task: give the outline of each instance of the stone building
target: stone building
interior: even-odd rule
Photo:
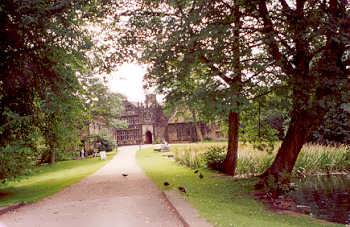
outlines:
[[[88,126],[88,131],[89,131],[88,135],[91,136],[98,135],[102,136],[106,136],[111,139],[116,140],[117,140],[116,130],[114,128],[108,127],[103,118],[101,117],[95,117],[90,123]]]
[[[116,129],[116,137],[118,145],[127,145],[144,144],[161,143],[165,141],[171,143],[193,142],[198,141],[198,137],[197,133],[199,129],[204,138],[216,139],[220,134],[216,127],[209,127],[202,123],[198,124],[197,130],[193,122],[174,122],[167,118],[164,114],[161,107],[157,102],[155,95],[146,95],[145,103],[132,103],[126,100],[124,102],[124,111],[119,118],[127,123],[127,128]]]

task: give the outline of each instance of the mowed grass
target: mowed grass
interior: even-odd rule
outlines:
[[[146,149],[137,153],[137,160],[147,174],[158,186],[162,190],[177,190],[178,185],[186,188],[188,194],[184,197],[199,211],[200,215],[206,219],[215,226],[266,226],[270,227],[275,226],[327,226],[325,223],[307,216],[301,215],[294,215],[296,216],[277,214],[268,210],[260,203],[253,198],[253,187],[256,179],[252,178],[248,179],[239,179],[221,175],[213,171],[205,169],[199,169],[204,176],[203,180],[199,178],[198,174],[194,174],[194,170],[179,164],[165,156],[166,154],[153,151],[152,149]],[[162,184],[166,181],[171,185],[167,187]],[[340,226],[342,225],[330,224],[330,226]]]
[[[74,160],[58,162],[53,165],[42,166],[35,169],[31,175],[27,177],[22,177],[22,179],[17,181],[11,181],[5,184],[0,184],[0,207],[21,203],[31,203],[53,194],[61,190],[66,187],[78,182],[87,176],[93,173],[108,162],[117,152],[109,152],[107,155],[107,160],[103,161],[98,158],[99,157],[80,160]]]

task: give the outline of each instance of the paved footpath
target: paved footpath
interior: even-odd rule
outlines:
[[[181,226],[183,225],[165,200],[160,191],[145,175],[140,167],[136,163],[135,156],[138,146],[119,147],[118,154],[107,164],[94,174],[54,195],[33,204],[22,207],[12,212],[0,216],[0,227],[95,227],[122,227],[135,226],[139,227],[148,226]],[[121,176],[122,172],[128,173],[128,177]]]

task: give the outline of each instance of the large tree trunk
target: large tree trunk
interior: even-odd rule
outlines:
[[[315,109],[309,110],[294,112],[286,135],[279,149],[275,159],[270,167],[260,176],[261,180],[257,183],[256,188],[261,188],[271,186],[270,183],[278,187],[278,186],[289,183],[290,177],[298,156],[304,144],[313,130],[318,127],[325,113],[325,112],[320,110],[316,115]]]
[[[235,174],[236,167],[237,163],[238,149],[238,143],[239,123],[239,113],[234,112],[230,112],[228,118],[229,127],[228,130],[228,144],[226,157],[223,163],[223,171],[227,174],[234,176]]]
[[[52,149],[51,147],[50,151],[49,164],[54,164],[56,160],[56,153],[53,147]]]
[[[47,156],[46,161],[50,164],[54,164],[56,160],[56,155],[55,148],[56,150],[55,141],[55,137],[52,133],[51,131],[47,130],[46,129],[45,138],[48,148],[48,158]]]
[[[223,164],[223,168],[224,172],[230,175],[234,176],[235,174],[237,164],[238,152],[238,148],[239,122],[239,108],[240,104],[237,100],[235,107],[237,108],[236,112],[231,111],[229,114],[228,144],[226,157]],[[233,33],[233,36],[235,40],[233,47],[235,53],[233,59],[234,67],[233,67],[235,75],[233,79],[230,84],[230,85],[233,90],[233,95],[237,97],[241,95],[242,84],[241,82],[242,72],[242,68],[240,60],[241,47],[240,46],[240,29],[242,25],[240,20],[241,16],[240,10],[239,1],[235,0],[234,3],[234,21],[235,29]]]
[[[281,146],[273,163],[261,177],[261,181],[257,184],[257,188],[264,186],[269,186],[268,182],[278,186],[288,181],[301,148],[312,131],[319,127],[321,121],[328,110],[329,103],[337,102],[339,105],[342,100],[342,83],[340,79],[348,79],[346,75],[346,68],[342,60],[345,48],[345,43],[341,37],[347,30],[342,21],[346,21],[346,3],[341,1],[331,0],[323,13],[329,17],[327,20],[333,23],[332,29],[325,27],[325,33],[326,41],[319,55],[319,60],[313,62],[311,56],[316,53],[310,49],[310,42],[305,36],[305,31],[307,34],[308,26],[297,26],[294,21],[299,21],[300,25],[307,24],[305,20],[305,1],[297,1],[296,8],[293,12],[293,20],[289,19],[287,20],[294,29],[286,31],[293,35],[291,37],[295,46],[292,51],[293,55],[294,66],[287,56],[280,51],[277,35],[277,30],[269,15],[269,10],[267,6],[267,1],[259,1],[258,11],[263,22],[263,27],[262,31],[265,36],[265,41],[270,55],[289,78],[288,85],[293,88],[293,109],[291,122],[286,136]],[[282,10],[283,16],[290,17],[288,10]],[[282,8],[287,8],[286,3]]]

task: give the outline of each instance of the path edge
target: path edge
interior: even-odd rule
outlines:
[[[182,195],[175,191],[161,191],[162,196],[165,200],[168,205],[172,208],[176,216],[178,217],[185,227],[210,227],[214,226],[212,225],[204,219],[198,215],[198,213],[196,209],[191,206],[188,202],[182,198]],[[192,213],[189,216],[188,213]]]
[[[21,202],[22,203],[18,203],[16,204],[3,207],[0,207],[0,216],[6,214],[6,213],[14,211],[21,207],[25,206],[26,204],[27,206],[27,203]]]
[[[109,160],[108,160],[106,164],[102,166],[98,169],[92,173],[88,175],[76,182],[63,188],[60,190],[50,195],[44,197],[36,201],[32,202],[22,202],[14,204],[7,206],[0,207],[0,216],[4,215],[8,213],[13,212],[25,206],[31,205],[49,199],[57,194],[62,192],[63,191],[68,189],[73,186],[78,184],[85,180],[87,178],[95,174],[106,165],[113,159],[115,158],[118,153],[118,151],[116,151],[116,154]]]
[[[182,223],[184,226],[185,227],[190,227],[189,223],[188,223],[180,213],[176,207],[174,205],[169,199],[167,195],[164,191],[161,191],[161,195],[163,198],[165,202],[171,209]]]

